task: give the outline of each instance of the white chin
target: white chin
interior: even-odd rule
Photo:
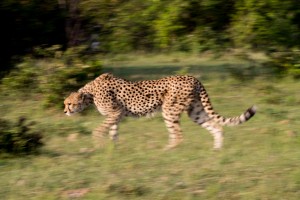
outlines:
[[[67,116],[72,116],[74,114],[72,113],[66,113]]]

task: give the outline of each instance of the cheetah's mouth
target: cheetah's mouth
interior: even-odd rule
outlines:
[[[75,113],[73,112],[66,112],[65,114],[68,116],[71,116]]]

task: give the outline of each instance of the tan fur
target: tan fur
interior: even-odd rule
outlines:
[[[222,147],[223,135],[222,126],[226,125],[231,126],[240,124],[250,119],[256,113],[256,108],[252,107],[238,117],[226,118],[216,113],[213,109],[206,91],[203,85],[198,80],[191,76],[172,76],[157,80],[153,80],[133,82],[118,78],[110,74],[102,74],[99,77],[87,84],[76,92],[71,94],[64,102],[65,106],[64,112],[68,115],[81,111],[90,104],[95,104],[99,112],[107,117],[103,124],[92,133],[96,140],[108,132],[113,140],[117,140],[117,134],[118,124],[124,116],[130,116],[136,117],[148,115],[156,111],[161,110],[167,128],[169,132],[169,143],[165,149],[176,147],[182,140],[182,132],[179,124],[180,116],[183,112],[187,111],[189,117],[196,123],[207,129],[214,137],[214,148],[218,149]]]

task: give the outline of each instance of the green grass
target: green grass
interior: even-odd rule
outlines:
[[[107,140],[104,148],[91,152],[92,144],[90,133],[104,119],[92,108],[73,117],[64,116],[63,110],[42,108],[37,95],[20,96],[14,92],[8,96],[1,95],[0,100],[1,117],[8,119],[16,119],[22,115],[36,121],[43,132],[45,145],[38,156],[0,158],[0,199],[148,199],[294,199],[300,199],[300,140],[299,136],[300,122],[300,82],[289,79],[276,79],[273,75],[258,67],[249,74],[243,72],[252,64],[234,57],[217,59],[192,56],[177,55],[151,56],[122,56],[104,59],[105,70],[126,78],[135,80],[161,77],[167,75],[179,73],[190,73],[201,79],[205,86],[217,111],[226,116],[238,115],[254,103],[258,106],[258,114],[252,119],[243,125],[237,127],[225,128],[225,144],[221,151],[212,151],[213,140],[207,131],[193,123],[184,114],[181,122],[184,134],[184,142],[174,150],[162,151],[167,142],[168,135],[161,116],[157,114],[154,118],[126,119],[120,125],[120,140],[116,148]],[[244,79],[237,78],[233,70],[239,70],[240,76],[245,76]]]

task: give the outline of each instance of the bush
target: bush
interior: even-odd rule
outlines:
[[[102,63],[98,60],[91,57],[85,58],[83,54],[82,55],[83,48],[69,49],[63,53],[58,47],[45,49],[36,48],[35,56],[40,58],[39,59],[28,57],[24,58],[23,62],[16,66],[16,68],[6,77],[2,80],[4,92],[14,90],[32,94],[33,93],[42,94],[40,95],[43,99],[45,107],[46,106],[62,105],[63,97],[72,90],[76,90],[87,82],[92,80],[100,74],[102,69]]]
[[[0,120],[0,153],[23,154],[28,154],[37,153],[39,148],[43,145],[42,141],[41,141],[43,137],[41,133],[40,132],[36,132],[31,128],[33,127],[35,123],[33,122],[26,122],[26,118],[22,117],[20,117],[17,123],[13,123],[7,120],[1,119]]]
[[[75,64],[75,66],[71,67],[59,61],[53,61],[53,65],[49,66],[51,71],[47,76],[42,76],[44,75],[39,76],[39,83],[41,83],[39,87],[41,91],[44,95],[45,103],[46,106],[51,106],[59,104],[60,105],[63,100],[65,95],[71,91],[77,90],[87,82],[97,77],[101,72],[102,67],[101,62],[97,61],[92,61],[85,63],[80,62]],[[61,67],[55,67],[55,63],[61,64]]]
[[[266,64],[270,67],[274,68],[277,72],[278,73],[282,75],[290,75],[298,79],[300,78],[300,51],[298,50],[290,50],[292,51],[277,52],[273,52],[269,53],[270,59],[270,61]]]

